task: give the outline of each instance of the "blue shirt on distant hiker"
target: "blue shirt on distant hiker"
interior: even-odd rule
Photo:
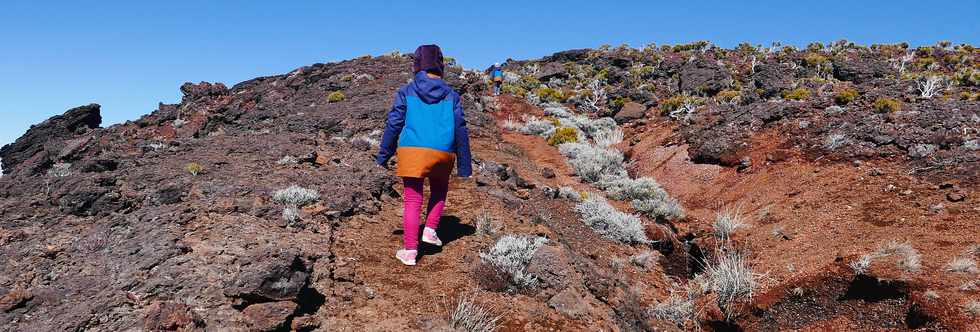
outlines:
[[[493,83],[493,93],[495,96],[500,94],[501,86],[504,80],[504,76],[502,68],[499,63],[495,63],[491,68],[490,72],[490,76]]]

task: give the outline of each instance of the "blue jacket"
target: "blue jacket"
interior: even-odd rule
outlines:
[[[398,152],[399,160],[397,175],[412,177],[441,176],[450,174],[428,174],[431,172],[448,173],[452,170],[446,169],[447,159],[442,154],[449,156],[448,163],[450,168],[454,156],[458,169],[458,175],[465,177],[472,175],[472,165],[468,131],[459,94],[454,91],[441,79],[429,78],[423,70],[415,74],[413,81],[399,89],[395,95],[392,107],[388,114],[384,132],[376,162],[380,165],[384,165]]]

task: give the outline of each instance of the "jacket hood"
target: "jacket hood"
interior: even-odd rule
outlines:
[[[416,73],[414,80],[409,85],[415,92],[418,97],[424,102],[428,104],[433,104],[441,101],[453,90],[441,79],[435,79],[428,77],[424,71]]]

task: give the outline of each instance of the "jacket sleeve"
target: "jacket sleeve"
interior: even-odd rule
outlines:
[[[468,177],[472,175],[472,161],[469,140],[469,136],[464,113],[461,103],[460,97],[457,96],[454,103],[455,123],[455,142],[457,161],[458,175],[462,177]]]
[[[400,89],[396,94],[394,99],[392,108],[388,113],[385,128],[380,146],[379,152],[376,158],[376,163],[383,166],[392,158],[396,150],[398,138],[404,126],[407,109],[403,92]]]

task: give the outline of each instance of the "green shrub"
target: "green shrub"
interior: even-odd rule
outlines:
[[[559,127],[561,124],[560,120],[556,117],[552,116],[546,116],[548,117],[544,117],[543,120],[551,122],[555,127]]]
[[[681,44],[673,46],[672,49],[675,52],[680,52],[694,50],[699,50],[709,45],[709,42],[701,40],[703,41],[698,41],[687,44]]]
[[[564,102],[566,98],[560,90],[553,89],[549,87],[541,87],[534,90],[535,94],[538,95],[543,102]]]
[[[850,103],[856,99],[859,95],[858,91],[852,88],[847,88],[837,92],[834,96],[835,102],[840,105],[845,105]]]
[[[610,107],[613,109],[618,110],[622,108],[625,104],[631,101],[629,98],[620,96],[615,98],[610,101]]]
[[[567,127],[561,127],[556,129],[552,135],[548,139],[548,144],[554,146],[560,145],[566,143],[570,143],[578,141],[577,133],[575,128]]]
[[[607,68],[603,68],[597,73],[595,79],[597,79],[601,81],[603,81],[607,79],[609,72]]]
[[[508,94],[522,98],[526,96],[527,92],[523,87],[512,84],[507,83],[503,83],[501,87],[501,91],[506,94]]]
[[[803,57],[805,61],[810,67],[816,67],[828,61],[827,57],[817,53],[809,53]]]
[[[720,92],[716,95],[716,99],[720,102],[725,103],[735,103],[739,102],[740,98],[740,92],[735,90],[726,89]]]
[[[901,102],[895,99],[891,98],[884,97],[876,100],[873,107],[876,112],[881,113],[886,113],[895,112],[900,110],[902,106]]]
[[[968,87],[971,86],[980,86],[980,70],[973,68],[964,68],[956,72],[953,76],[953,80],[959,85]]]
[[[631,76],[638,77],[646,77],[654,73],[655,69],[653,66],[645,65],[641,65],[643,66],[634,67],[630,69],[630,72]]]
[[[663,112],[666,113],[672,112],[676,110],[684,104],[688,99],[688,97],[681,95],[676,95],[660,101],[660,105]]]
[[[521,76],[520,78],[520,82],[521,86],[526,87],[532,87],[541,85],[541,81],[536,78],[532,76]]]
[[[792,100],[796,100],[800,101],[805,100],[809,98],[810,94],[809,90],[802,88],[799,88],[783,92],[783,98]]]
[[[342,101],[346,99],[345,95],[341,92],[340,91],[336,91],[331,93],[328,95],[328,102],[333,103]]]
[[[824,47],[823,43],[818,42],[814,42],[807,45],[807,50],[811,52],[817,52],[821,51]]]
[[[196,176],[202,172],[204,167],[200,165],[201,164],[194,162],[190,162],[192,163],[188,163],[185,167],[185,170],[189,173],[194,176]]]

